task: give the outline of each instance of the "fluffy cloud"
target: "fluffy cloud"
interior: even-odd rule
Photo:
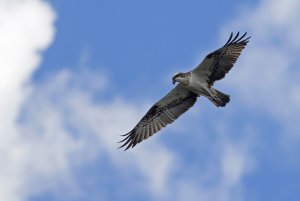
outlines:
[[[121,169],[124,174],[132,175],[141,174],[149,185],[143,186],[144,191],[160,194],[164,191],[170,165],[174,156],[167,150],[155,142],[141,150],[120,155],[116,142],[121,139],[116,137],[129,129],[137,121],[141,114],[140,110],[118,99],[110,103],[96,104],[93,98],[96,89],[101,91],[105,86],[105,77],[100,74],[82,72],[75,74],[64,70],[39,86],[33,86],[30,82],[31,75],[38,67],[42,59],[41,53],[52,42],[55,31],[54,27],[55,13],[46,2],[38,0],[9,0],[0,2],[0,36],[1,72],[0,93],[2,98],[0,102],[0,119],[1,123],[0,150],[1,161],[0,174],[1,179],[0,186],[0,200],[15,201],[24,200],[31,196],[37,195],[43,192],[58,192],[62,194],[60,187],[70,188],[71,195],[80,193],[80,189],[76,185],[75,178],[72,172],[83,163],[94,159],[102,155],[109,156],[112,164]]]
[[[33,72],[38,66],[41,60],[41,56],[40,52],[46,48],[51,43],[54,33],[53,23],[55,19],[55,15],[47,3],[35,0],[28,0],[20,1],[2,0],[0,3],[0,52],[1,58],[0,65],[1,71],[0,80],[0,93],[1,97],[0,106],[0,120],[1,124],[0,129],[1,134],[0,139],[0,162],[1,164],[0,173],[1,180],[0,185],[0,200],[16,201],[21,199],[25,193],[23,190],[24,180],[24,175],[26,175],[26,170],[23,165],[29,156],[27,151],[22,142],[22,134],[18,132],[16,124],[19,112],[23,102],[28,94],[28,89],[25,84],[28,83]]]
[[[31,75],[41,62],[41,51],[48,47],[53,39],[55,14],[46,2],[35,0],[0,1],[0,40],[1,70],[0,93],[4,98],[0,102],[0,132],[0,161],[2,165],[0,169],[0,200],[17,201],[46,192],[55,192],[60,196],[80,197],[82,192],[80,182],[76,181],[77,176],[74,172],[89,162],[99,166],[100,177],[113,177],[115,173],[106,170],[112,167],[118,171],[118,179],[122,178],[126,186],[122,192],[125,198],[128,190],[133,194],[141,191],[157,199],[170,200],[243,200],[243,177],[253,169],[255,162],[252,151],[257,139],[249,137],[254,133],[258,133],[255,126],[236,128],[235,117],[240,107],[251,109],[257,107],[266,112],[292,134],[300,133],[296,117],[300,103],[299,84],[296,79],[300,72],[292,66],[300,61],[296,56],[300,42],[297,38],[299,31],[295,20],[299,14],[300,6],[297,1],[263,1],[249,12],[240,16],[226,27],[249,30],[253,37],[239,63],[240,68],[235,68],[224,81],[231,89],[238,89],[235,98],[241,97],[238,106],[233,108],[223,122],[215,113],[215,121],[224,123],[215,128],[215,133],[219,133],[213,143],[206,139],[203,143],[212,147],[207,157],[200,168],[194,163],[187,165],[176,151],[163,146],[157,137],[145,142],[133,150],[124,153],[117,149],[118,134],[126,133],[138,121],[145,109],[144,105],[134,106],[120,98],[114,98],[109,102],[97,100],[96,93],[104,93],[109,81],[104,74],[84,71],[74,72],[63,70],[37,86],[30,84]],[[109,188],[101,191],[99,196],[107,200]],[[245,135],[237,140],[233,134],[237,129]],[[64,188],[68,188],[69,195],[65,195]],[[215,126],[207,125],[204,129]],[[274,17],[274,12],[279,14]],[[94,162],[100,158],[100,162]]]

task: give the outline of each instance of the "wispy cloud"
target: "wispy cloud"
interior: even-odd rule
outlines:
[[[262,146],[267,146],[271,153],[273,142],[268,141],[270,131],[273,139],[280,138],[280,150],[285,153],[285,149],[294,152],[298,148],[300,128],[297,122],[300,103],[299,99],[300,83],[298,79],[300,71],[296,66],[300,63],[298,55],[299,49],[299,40],[296,36],[300,29],[296,22],[299,17],[300,6],[298,1],[264,0],[250,7],[242,7],[241,11],[232,22],[227,23],[221,31],[221,37],[224,42],[231,31],[247,31],[252,37],[249,44],[242,54],[236,65],[223,81],[216,84],[218,88],[225,82],[225,88],[231,91],[232,98],[229,111],[221,118],[211,116],[217,123],[213,125],[217,130],[218,136],[216,141],[218,145],[209,151],[218,150],[218,154],[211,156],[213,160],[206,163],[215,165],[211,171],[213,175],[222,175],[217,180],[209,179],[217,182],[210,186],[200,181],[186,180],[182,183],[183,187],[181,200],[191,200],[196,198],[206,200],[248,200],[245,196],[253,193],[244,188],[244,177],[254,172],[260,156],[259,150],[263,150]],[[299,160],[292,154],[285,156],[298,164]],[[202,109],[202,113],[210,113]],[[206,171],[203,175],[210,175]]]
[[[119,98],[114,98],[110,103],[95,101],[96,96],[105,92],[100,84],[97,88],[89,87],[88,82],[94,83],[93,78],[104,80],[102,74],[93,72],[93,76],[83,70],[79,72],[64,70],[59,73],[51,76],[38,86],[35,86],[32,93],[24,107],[19,126],[20,131],[26,138],[23,142],[30,157],[30,163],[26,165],[28,180],[31,184],[31,194],[45,192],[54,192],[58,197],[63,195],[60,189],[69,188],[69,196],[76,200],[82,192],[79,184],[76,180],[77,175],[72,174],[77,167],[90,162],[99,167],[101,177],[108,175],[113,176],[113,172],[106,170],[108,164],[118,170],[118,177],[126,187],[121,191],[128,199],[138,192],[149,195],[151,199],[174,200],[185,200],[191,198],[202,198],[199,200],[241,200],[242,196],[241,178],[249,171],[252,164],[248,145],[243,141],[234,141],[230,138],[224,137],[230,128],[218,128],[222,134],[213,144],[209,158],[200,170],[196,168],[196,164],[184,164],[176,154],[177,151],[167,148],[156,138],[143,142],[143,146],[138,146],[133,150],[126,152],[117,149],[118,134],[124,133],[129,130],[140,118],[144,109],[142,105],[133,105]],[[100,157],[109,157],[108,161],[102,160],[95,162]],[[111,191],[107,189],[100,192],[106,194]],[[49,161],[56,165],[48,166]],[[219,117],[215,121],[222,121]]]
[[[107,201],[116,191],[124,198],[135,198],[136,194],[144,194],[151,200],[183,200],[228,201],[244,199],[244,176],[254,170],[256,162],[254,146],[259,146],[260,135],[263,129],[253,122],[246,120],[239,125],[236,117],[244,116],[256,108],[278,121],[284,131],[280,135],[288,133],[289,139],[298,138],[299,128],[297,117],[300,105],[299,83],[297,79],[300,71],[293,66],[300,61],[297,56],[300,42],[297,33],[299,32],[296,20],[300,12],[299,1],[262,1],[248,12],[241,13],[222,33],[227,36],[230,30],[250,30],[251,41],[238,63],[239,68],[234,68],[224,81],[227,87],[236,91],[234,98],[236,102],[224,116],[214,113],[211,108],[201,108],[201,113],[213,119],[206,125],[184,120],[180,128],[200,130],[213,136],[213,141],[203,135],[198,138],[190,135],[194,141],[208,147],[204,155],[198,147],[192,150],[194,162],[186,163],[184,157],[191,153],[182,153],[163,144],[162,138],[154,137],[126,153],[117,149],[120,134],[126,134],[139,119],[145,110],[144,103],[137,105],[128,102],[116,94],[111,101],[99,101],[96,97],[104,94],[111,81],[104,73],[87,71],[83,68],[77,71],[62,70],[52,75],[37,85],[30,83],[31,75],[41,62],[41,52],[53,41],[55,13],[47,3],[38,0],[16,1],[0,1],[0,55],[4,55],[0,62],[1,66],[0,94],[5,98],[0,100],[0,132],[0,161],[2,165],[0,169],[0,200],[15,201],[24,200],[31,196],[37,196],[45,192],[51,192],[60,198],[64,196],[79,200],[94,195],[84,195],[77,170],[90,163],[100,168],[96,176],[104,180],[97,191],[97,195]],[[115,189],[104,188],[111,182],[111,178],[117,179],[114,183]],[[84,55],[80,65],[86,65],[89,56]],[[109,182],[104,179],[109,176]],[[274,12],[279,14],[274,17]]]
[[[53,187],[63,181],[68,181],[71,171],[80,164],[84,164],[97,158],[104,156],[109,158],[109,163],[119,170],[121,175],[132,178],[142,174],[144,182],[138,187],[143,189],[147,192],[162,194],[166,184],[173,158],[173,154],[156,141],[144,146],[142,150],[138,148],[130,152],[123,152],[117,149],[118,145],[116,142],[121,139],[119,135],[128,131],[133,124],[137,121],[141,114],[140,109],[136,106],[131,105],[118,98],[108,103],[95,102],[95,94],[100,93],[99,88],[89,87],[82,86],[89,86],[88,82],[94,83],[93,76],[86,72],[72,72],[64,70],[45,82],[45,83],[35,88],[34,92],[27,103],[22,117],[21,128],[26,133],[27,138],[26,142],[29,147],[34,147],[34,149],[30,149],[31,163],[29,169],[34,170],[29,174],[31,179],[34,179],[39,187],[43,187],[40,182],[43,177],[47,184],[52,183],[54,186],[48,186],[48,190],[54,191]],[[105,168],[108,164],[101,164],[101,160],[98,168]],[[47,167],[48,161],[53,161],[54,166]],[[69,184],[63,182],[67,186],[77,185],[74,182]],[[98,73],[95,79],[101,79],[102,75]],[[110,173],[101,172],[100,174],[113,174]],[[79,188],[74,188],[80,192]]]
[[[239,29],[248,30],[252,36],[249,47],[246,51],[247,55],[242,57],[239,63],[241,67],[236,69],[231,73],[234,75],[227,79],[227,83],[236,88],[241,98],[241,103],[247,108],[259,108],[259,110],[266,112],[274,119],[279,122],[282,130],[282,138],[291,142],[295,140],[299,142],[300,127],[297,123],[298,115],[297,113],[300,109],[299,93],[300,95],[300,83],[298,79],[300,71],[297,67],[300,62],[298,54],[300,47],[300,40],[298,36],[300,31],[297,20],[300,16],[300,3],[296,0],[291,0],[287,1],[279,0],[274,1],[268,0],[264,0],[255,8],[250,8],[244,11],[239,18],[227,26],[226,30],[230,29],[234,30]]]
[[[123,153],[117,147],[118,135],[128,131],[141,115],[140,109],[117,98],[110,103],[96,103],[94,93],[105,88],[107,81],[105,76],[85,71],[75,72],[61,71],[38,86],[31,85],[30,79],[33,73],[38,67],[41,61],[41,52],[52,42],[55,30],[54,25],[55,13],[47,3],[38,0],[16,1],[0,1],[1,18],[0,22],[1,64],[1,74],[0,93],[3,98],[0,103],[1,114],[0,159],[1,164],[0,173],[1,178],[0,187],[0,200],[17,201],[26,199],[44,192],[55,192],[59,195],[74,196],[80,196],[81,191],[72,173],[85,162],[92,161],[101,156],[109,157],[110,164],[121,171],[129,179],[135,175],[141,175],[148,185],[139,185],[144,191],[161,194],[166,185],[169,169],[173,159],[173,154],[161,146],[159,142],[146,145],[145,149],[133,152]],[[69,188],[71,193],[67,194],[60,189]],[[101,161],[99,166],[103,168]]]

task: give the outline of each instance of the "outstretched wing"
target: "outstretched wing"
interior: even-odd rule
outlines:
[[[239,31],[233,39],[233,34],[232,32],[228,40],[224,46],[217,50],[207,55],[205,58],[192,72],[197,74],[200,76],[206,76],[207,81],[211,84],[213,84],[215,80],[216,81],[221,79],[225,77],[225,76],[233,66],[237,60],[243,50],[249,41],[249,37],[245,38],[247,32],[239,38]]]
[[[126,137],[119,143],[124,142],[124,143],[120,148],[127,146],[125,150],[131,147],[133,147],[138,143],[151,136],[160,130],[167,125],[171,123],[175,120],[182,114],[188,110],[189,108],[193,106],[197,99],[197,95],[191,92],[186,89],[180,84],[179,84],[163,98],[153,105],[150,109],[145,115],[132,130],[128,133],[124,135]]]

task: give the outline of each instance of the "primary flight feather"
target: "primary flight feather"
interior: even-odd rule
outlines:
[[[156,133],[164,127],[172,122],[194,105],[194,104],[199,96],[205,96],[218,107],[224,107],[230,100],[230,96],[217,90],[212,87],[215,81],[219,80],[225,77],[225,76],[234,65],[242,51],[249,41],[249,37],[245,37],[247,33],[246,33],[239,37],[239,31],[233,38],[233,32],[224,46],[206,56],[202,62],[193,70],[185,73],[177,73],[172,79],[174,85],[176,82],[180,83],[164,97],[152,106],[149,110],[133,129],[128,133],[122,136],[125,138],[119,142],[124,144],[118,148],[126,147],[125,150],[126,150],[132,147]]]

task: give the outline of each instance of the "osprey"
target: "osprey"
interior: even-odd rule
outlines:
[[[126,146],[125,150],[132,147],[156,133],[164,127],[172,122],[194,105],[194,104],[199,96],[204,96],[209,99],[212,103],[218,107],[223,107],[231,100],[229,95],[219,91],[213,87],[214,82],[225,77],[225,75],[234,65],[242,51],[249,41],[249,37],[245,38],[247,32],[239,38],[239,31],[233,39],[233,33],[231,33],[230,37],[223,47],[207,55],[201,63],[194,69],[188,72],[175,74],[172,79],[173,84],[178,82],[177,86],[164,97],[152,106],[149,110],[133,129],[128,133],[122,136],[126,138],[119,142],[124,144],[118,148]]]

